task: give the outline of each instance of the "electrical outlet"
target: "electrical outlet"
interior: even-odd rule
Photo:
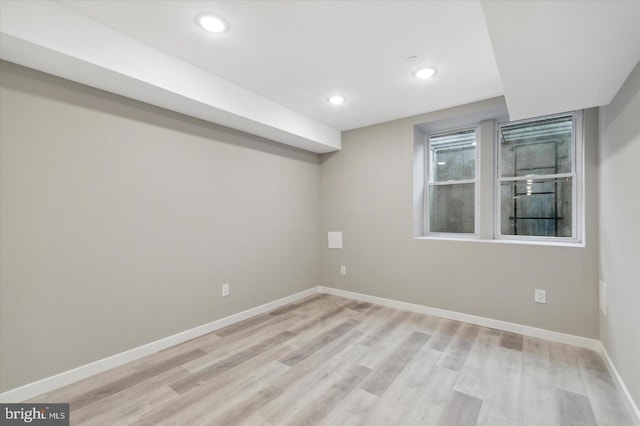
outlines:
[[[226,283],[222,284],[222,296],[224,297],[229,296],[230,292],[230,287],[229,283]]]
[[[346,270],[346,266],[341,266],[340,269],[340,273],[341,275],[345,275],[347,274]]]
[[[601,281],[599,283],[599,307],[601,312],[605,315],[607,315],[607,285],[605,282]]]
[[[541,289],[535,289],[534,299],[536,303],[540,303],[545,304],[546,302],[546,291]]]

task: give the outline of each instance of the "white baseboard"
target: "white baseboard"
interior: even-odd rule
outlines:
[[[0,397],[0,402],[5,403],[19,402],[30,399],[50,391],[105,371],[187,341],[249,318],[269,311],[311,295],[318,293],[318,286],[310,289],[264,304],[176,334],[126,351],[37,381],[2,393]]]
[[[543,329],[494,319],[467,314],[421,305],[374,296],[321,286],[319,292],[377,304],[419,313],[426,314],[469,323],[477,325],[544,339],[590,349],[599,350],[600,342],[597,340]]]
[[[445,318],[516,333],[594,350],[601,354],[613,379],[622,395],[628,410],[636,422],[640,426],[640,412],[602,343],[598,340],[522,325],[514,323],[482,317],[415,304],[332,288],[320,286],[318,292],[391,307]]]
[[[640,410],[634,401],[628,389],[624,383],[604,346],[600,341],[598,352],[600,353],[604,360],[608,370],[618,389],[623,396],[628,410],[632,415],[636,415],[634,419],[637,425],[640,425]]]
[[[544,339],[595,350],[601,354],[613,379],[623,395],[630,412],[636,416],[636,421],[640,426],[640,412],[603,345],[598,340],[566,334],[524,325],[405,302],[322,286],[318,286],[244,311],[129,350],[17,388],[0,394],[0,403],[20,402],[135,360],[252,317],[317,293],[324,293],[352,299],[440,317]]]

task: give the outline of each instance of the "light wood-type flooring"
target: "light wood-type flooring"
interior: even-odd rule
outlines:
[[[72,425],[183,424],[206,425],[484,425],[490,426],[595,425],[625,426],[634,424],[600,356],[589,350],[450,320],[327,295],[315,295],[268,313],[263,314],[36,398],[32,402],[70,402]]]

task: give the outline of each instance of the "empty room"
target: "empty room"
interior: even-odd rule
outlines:
[[[237,0],[233,1],[123,0],[0,0],[0,424],[63,425],[573,425],[640,426],[640,1],[445,1]]]

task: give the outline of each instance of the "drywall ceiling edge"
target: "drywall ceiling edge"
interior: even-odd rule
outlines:
[[[609,104],[640,58],[640,1],[576,2],[548,1],[513,1],[483,0],[481,5],[502,82],[510,119],[517,120]]]
[[[54,3],[47,1],[35,2],[3,2],[0,18],[0,58],[44,72],[191,116],[267,138],[285,144],[317,153],[336,151],[341,148],[341,131],[291,110],[190,64],[179,60]]]

